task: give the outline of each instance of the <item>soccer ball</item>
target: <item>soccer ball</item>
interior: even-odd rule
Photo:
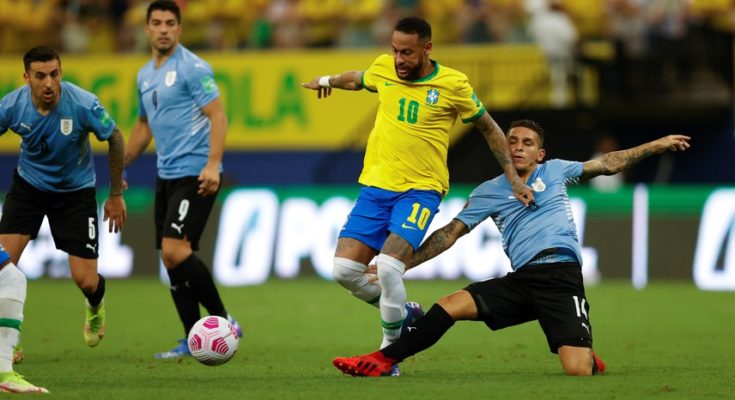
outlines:
[[[213,366],[222,365],[231,359],[237,351],[239,344],[239,338],[236,330],[227,319],[217,316],[207,316],[196,322],[190,331],[188,337],[188,346],[192,356],[204,365]]]

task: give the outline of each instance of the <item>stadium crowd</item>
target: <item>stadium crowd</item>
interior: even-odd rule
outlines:
[[[385,43],[395,20],[407,15],[421,15],[433,23],[435,43],[524,43],[534,41],[529,29],[544,13],[555,12],[564,15],[582,40],[599,40],[622,41],[630,54],[645,51],[646,46],[673,46],[703,30],[731,33],[735,30],[735,1],[726,0],[271,0],[178,0],[186,14],[184,40],[191,48],[225,50],[261,48],[322,47],[361,47]],[[0,0],[0,53],[22,52],[42,38],[47,41],[51,37],[56,42],[50,44],[66,53],[75,52],[139,51],[147,49],[143,29],[147,0]]]
[[[731,0],[201,0],[177,0],[186,15],[182,40],[193,50],[231,50],[310,48],[349,48],[379,46],[387,43],[395,21],[407,15],[421,15],[433,24],[435,43],[491,43],[522,44],[537,43],[547,55],[552,66],[552,79],[567,79],[574,62],[602,62],[609,72],[608,86],[623,94],[642,89],[669,92],[685,85],[704,69],[709,80],[724,83],[731,87],[732,74],[722,66],[731,62],[732,36],[735,31],[735,1]],[[127,52],[144,53],[148,42],[143,28],[148,0],[0,0],[0,54],[19,54],[40,42],[60,50],[63,54]],[[665,87],[652,88],[647,86],[651,76],[662,77],[657,84]]]

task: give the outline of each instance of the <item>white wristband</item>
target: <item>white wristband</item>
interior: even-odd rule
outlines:
[[[329,76],[322,76],[319,80],[319,85],[324,88],[328,88],[331,87],[329,81],[331,77]]]

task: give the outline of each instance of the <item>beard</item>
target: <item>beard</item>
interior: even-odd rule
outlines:
[[[400,79],[412,81],[420,78],[419,74],[422,69],[424,64],[422,60],[420,60],[415,67],[411,68],[408,72],[408,73],[405,77],[401,77],[398,71],[398,66],[394,65],[396,72],[397,75]]]

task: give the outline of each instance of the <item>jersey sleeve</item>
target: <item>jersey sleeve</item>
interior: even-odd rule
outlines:
[[[363,72],[362,79],[362,86],[367,90],[373,92],[377,92],[377,76],[376,72],[381,68],[382,61],[380,59],[386,56],[384,55],[375,59],[369,68]]]
[[[472,191],[464,208],[455,218],[464,223],[470,231],[486,219],[498,211],[499,206],[494,194],[500,193],[501,189],[495,181],[491,180],[480,185]]]
[[[479,119],[486,111],[482,103],[479,99],[470,85],[466,77],[462,76],[462,78],[458,80],[456,89],[454,93],[454,103],[462,122],[469,123]]]
[[[556,173],[563,176],[566,184],[574,184],[578,183],[579,179],[582,174],[584,166],[582,162],[562,160],[558,159],[548,161],[551,167],[555,169]]]
[[[112,118],[96,97],[95,97],[91,107],[88,111],[88,118],[89,130],[93,132],[99,141],[104,141],[109,139],[116,127],[115,121]]]
[[[220,96],[219,90],[214,78],[214,75],[211,67],[204,62],[199,61],[186,71],[186,75],[185,79],[190,90],[193,98],[197,105],[202,108]]]
[[[473,230],[478,225],[492,215],[494,211],[491,197],[479,195],[473,195],[470,196],[465,208],[454,218],[462,222],[467,226],[469,231]]]
[[[0,99],[0,135],[4,134],[6,132],[9,127],[8,116],[8,110],[5,103],[5,99]]]
[[[138,108],[138,113],[137,113],[139,118],[147,118],[147,114],[142,98],[142,93],[140,89],[140,85],[139,83],[137,92]]]

